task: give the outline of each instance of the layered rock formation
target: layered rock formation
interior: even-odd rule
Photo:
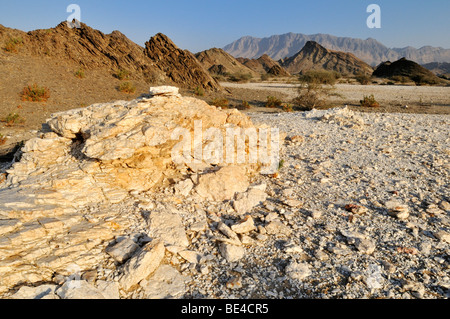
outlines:
[[[203,66],[206,69],[211,73],[220,75],[231,74],[250,74],[254,77],[258,76],[258,73],[242,64],[236,59],[232,56],[221,49],[214,48],[200,52],[195,55],[197,59]]]
[[[279,63],[275,61],[267,55],[265,54],[257,59],[253,59],[239,58],[237,60],[246,66],[258,73],[263,74],[270,74],[276,76],[290,76],[289,72],[282,68]]]
[[[379,77],[392,78],[396,76],[401,77],[420,83],[422,82],[430,84],[436,84],[441,82],[442,80],[437,77],[433,72],[418,64],[413,61],[408,60],[405,58],[400,59],[400,60],[393,62],[388,61],[380,64],[373,73],[373,75]]]
[[[207,147],[212,142],[206,139],[196,140],[195,134],[206,134],[207,130],[213,128],[225,135],[227,128],[255,128],[249,118],[236,110],[222,110],[194,98],[182,98],[175,87],[151,88],[150,94],[129,102],[121,101],[99,104],[54,114],[47,122],[46,129],[24,144],[15,163],[7,170],[0,188],[0,294],[14,287],[52,280],[58,274],[67,275],[71,273],[71,265],[76,265],[81,270],[91,269],[102,260],[107,252],[121,262],[125,260],[119,254],[132,255],[132,251],[122,252],[131,249],[135,252],[138,247],[132,243],[116,249],[120,254],[105,249],[129,224],[130,213],[113,209],[112,205],[127,202],[132,194],[144,198],[158,189],[173,184],[179,196],[187,196],[191,191],[198,200],[222,201],[232,199],[237,192],[245,192],[249,185],[249,177],[258,171],[259,164],[214,163],[195,157],[195,161],[178,162],[173,160],[173,151],[180,142],[180,138],[192,134],[183,142],[190,142],[188,158],[194,160],[195,149]],[[140,248],[124,269],[134,269],[134,263],[145,270],[138,279],[128,274],[120,282],[124,290],[129,290],[157,268],[164,253],[164,245],[187,245],[183,226],[175,219],[179,214],[176,210],[169,213],[153,213],[149,220],[152,236],[152,246]],[[169,219],[173,231],[162,231],[158,225],[166,225]],[[149,259],[149,266],[142,266],[140,260]],[[182,135],[173,134],[178,130]]]
[[[212,90],[220,90],[221,88],[219,84],[208,74],[198,61],[193,54],[186,50],[181,50],[166,36],[160,33],[159,33],[145,43],[145,53],[148,58],[175,83],[179,83],[192,88],[199,87]]]
[[[373,71],[372,67],[356,57],[352,54],[348,53],[329,50],[325,48],[313,41],[308,41],[302,50],[292,57],[284,60],[281,64],[286,70],[292,74],[296,74],[311,70],[320,70],[335,71],[345,75],[367,74],[371,75]]]
[[[199,86],[207,89],[220,90],[220,85],[201,67],[196,59],[190,52],[181,50],[166,36],[162,34],[158,34],[151,38],[144,48],[128,39],[125,35],[118,31],[107,34],[81,23],[79,28],[69,28],[66,22],[61,22],[57,27],[48,29],[30,31],[26,33],[22,31],[10,29],[0,25],[0,42],[2,46],[11,39],[16,39],[21,42],[15,46],[15,54],[46,58],[49,57],[60,60],[66,64],[73,63],[85,69],[102,69],[110,71],[119,70],[127,70],[136,78],[144,79],[149,83],[166,83],[188,88]],[[49,63],[52,61],[45,61],[42,63]]]

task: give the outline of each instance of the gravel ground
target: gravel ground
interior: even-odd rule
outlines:
[[[211,240],[216,232],[217,222],[221,220],[230,225],[240,220],[225,206],[207,206],[201,214],[208,217],[209,229],[195,236],[189,248],[205,255],[200,265],[183,266],[182,273],[192,277],[186,298],[394,298],[399,299],[422,298],[448,298],[450,294],[450,254],[449,162],[449,116],[406,114],[360,114],[344,110],[330,110],[287,114],[255,114],[251,117],[255,123],[264,123],[288,133],[288,137],[299,136],[284,145],[281,155],[284,162],[277,178],[272,176],[260,177],[267,185],[268,198],[261,207],[253,209],[251,215],[259,229],[248,234],[251,244],[245,247],[245,256],[237,262],[228,262],[220,256],[216,244]],[[266,233],[268,222],[279,220],[282,225],[274,232]],[[288,199],[303,201],[303,207],[290,207]],[[184,209],[192,204],[188,202],[178,206]],[[393,200],[395,209],[389,212]]]

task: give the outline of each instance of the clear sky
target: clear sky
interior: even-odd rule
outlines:
[[[417,48],[428,45],[450,48],[450,0],[444,0],[263,0],[173,0],[169,1],[143,0],[115,1],[89,0],[22,0],[12,1],[0,0],[0,24],[25,31],[54,27],[71,15],[66,12],[68,4],[78,4],[81,9],[81,21],[94,28],[106,33],[119,30],[136,43],[142,45],[152,36],[159,32],[166,34],[181,48],[196,52],[215,47],[222,47],[244,36],[264,37],[291,32],[308,34],[325,33],[334,35],[366,39],[372,37],[389,47],[399,47],[412,46]],[[366,11],[367,6],[372,3],[381,6],[381,29],[369,29],[365,23],[369,15]]]

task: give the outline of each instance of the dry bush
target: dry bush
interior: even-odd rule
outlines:
[[[305,74],[299,76],[299,81],[303,83],[315,84],[319,84],[334,85],[339,78],[341,78],[341,74],[335,71],[317,70],[311,70],[304,73]]]
[[[128,70],[123,69],[119,69],[121,70],[117,70],[114,74],[114,78],[115,77],[120,80],[125,80],[129,79],[129,78],[131,74]]]
[[[274,108],[279,107],[282,105],[282,101],[279,99],[273,96],[269,96],[268,95],[266,104],[265,106],[270,108]]]
[[[79,69],[74,73],[75,77],[79,78],[80,79],[86,78],[85,77],[85,71],[81,68]]]
[[[228,76],[228,80],[232,82],[245,83],[251,80],[254,77],[249,73],[236,73]]]
[[[135,93],[136,92],[136,88],[135,85],[130,82],[122,82],[119,87],[119,91],[124,93],[131,94]]]
[[[312,110],[312,109],[325,106],[327,103],[327,99],[330,94],[332,89],[323,87],[323,86],[317,83],[303,83],[298,89],[298,97],[294,98],[292,102],[303,110]]]
[[[0,132],[0,145],[4,145],[6,142],[6,137],[2,134]]]
[[[369,75],[362,73],[355,75],[355,79],[362,85],[366,85],[370,83],[371,79],[371,77]]]
[[[11,37],[5,42],[5,46],[3,48],[4,51],[12,53],[17,53],[17,46],[23,44],[23,40],[20,38],[11,38]]]
[[[18,124],[23,124],[25,121],[19,114],[15,113],[11,113],[1,122],[5,122],[6,124],[6,126],[10,127],[15,125]]]
[[[211,105],[218,107],[221,107],[223,109],[227,109],[229,105],[229,101],[225,98],[215,98],[211,103]]]
[[[248,101],[243,100],[242,103],[242,107],[245,109],[250,109],[251,107],[249,103],[248,102]]]
[[[50,97],[50,92],[48,88],[44,87],[40,87],[36,84],[32,84],[34,85],[29,85],[22,90],[21,97],[22,101],[39,102],[46,102]]]
[[[197,96],[204,96],[205,92],[203,88],[197,86],[194,90],[194,94]]]
[[[376,100],[373,94],[369,96],[364,96],[363,100],[360,101],[361,106],[366,107],[378,107],[380,106],[378,102]]]

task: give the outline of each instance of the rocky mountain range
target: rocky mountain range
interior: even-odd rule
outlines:
[[[2,51],[19,56],[30,56],[44,58],[51,58],[45,63],[53,63],[56,59],[68,64],[73,63],[86,70],[102,69],[111,71],[124,69],[128,71],[136,78],[142,79],[150,83],[168,83],[176,84],[182,87],[193,87],[198,86],[214,90],[220,89],[220,85],[205,71],[192,54],[186,50],[179,49],[169,38],[162,34],[157,34],[146,43],[144,48],[128,39],[125,35],[118,31],[114,31],[110,34],[105,34],[80,22],[80,28],[69,28],[65,21],[54,28],[25,32],[8,28],[0,25],[0,43],[3,47]]]
[[[394,61],[403,57],[421,64],[433,62],[450,62],[450,49],[439,48],[427,46],[417,49],[412,47],[400,48],[389,48],[371,37],[365,40],[347,37],[341,37],[325,34],[320,34],[308,35],[297,33],[289,33],[281,35],[275,35],[263,38],[259,38],[248,36],[243,37],[225,46],[224,50],[234,56],[254,59],[266,54],[275,60],[291,57],[300,51],[308,41],[314,41],[331,50],[347,52],[351,53],[374,67],[384,61]]]
[[[371,75],[373,71],[372,67],[363,61],[357,58],[351,53],[342,52],[329,50],[320,45],[316,42],[312,41],[308,41],[300,52],[291,57],[281,61],[281,65],[289,72],[292,74],[296,74],[311,70],[320,70],[335,71],[345,75],[367,74]]]

